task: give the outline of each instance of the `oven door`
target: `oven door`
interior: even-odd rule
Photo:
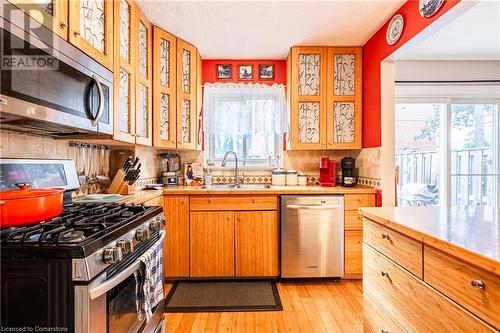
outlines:
[[[29,129],[33,132],[38,130],[54,136],[69,134],[96,132],[107,134],[112,134],[112,73],[108,70],[54,34],[36,36],[0,17],[1,80],[0,99],[0,109],[2,113],[2,127],[9,129]]]
[[[102,333],[106,332],[119,333],[131,333],[142,332],[146,326],[150,327],[152,323],[146,321],[146,316],[138,310],[138,305],[137,292],[139,288],[139,284],[137,280],[137,276],[142,264],[140,260],[136,259],[118,272],[108,278],[105,273],[99,276],[87,286],[75,286],[75,331],[85,333]],[[156,246],[161,242],[163,242],[165,233],[162,230],[159,237],[152,246]],[[156,320],[160,321],[162,316],[152,315]],[[163,309],[157,309],[159,312]],[[123,260],[130,260],[126,258]]]

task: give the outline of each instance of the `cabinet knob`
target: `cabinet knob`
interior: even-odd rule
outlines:
[[[382,238],[387,240],[391,239],[390,238],[389,234],[385,234],[385,233],[381,235]]]
[[[482,290],[484,290],[486,285],[484,281],[479,279],[476,279],[471,281],[471,285],[476,288]]]
[[[212,202],[212,200],[210,199],[208,199],[208,203],[211,204]]]
[[[389,331],[385,329],[381,329],[381,333],[389,333]]]
[[[74,31],[74,35],[75,37],[79,37],[80,36],[80,32],[78,31]]]
[[[362,201],[362,198],[360,197],[359,196],[358,201]]]
[[[381,275],[384,277],[390,278],[389,277],[389,273],[384,271],[381,271]]]
[[[67,24],[65,22],[61,22],[60,25],[61,28],[63,29],[67,28]]]

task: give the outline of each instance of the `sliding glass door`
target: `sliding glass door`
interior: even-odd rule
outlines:
[[[445,205],[475,205],[499,207],[500,175],[499,100],[416,99],[400,99],[396,105],[395,130],[396,146],[397,186],[398,204],[402,206]]]

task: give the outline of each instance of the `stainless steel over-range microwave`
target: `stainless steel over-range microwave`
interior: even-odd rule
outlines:
[[[63,136],[86,133],[105,134],[112,134],[113,128],[112,104],[113,82],[112,72],[51,31],[12,6],[4,3],[1,9],[0,26],[0,128],[55,136]]]

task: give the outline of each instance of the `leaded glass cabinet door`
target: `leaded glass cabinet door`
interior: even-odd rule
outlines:
[[[289,149],[294,150],[317,150],[326,149],[326,68],[327,64],[326,57],[326,49],[321,47],[293,47],[288,60],[290,64],[289,74],[291,78],[290,85],[290,130]]]
[[[328,49],[328,98],[327,135],[328,149],[360,149],[362,144],[361,139],[361,90],[361,48],[339,48],[333,47]]]
[[[111,70],[113,69],[113,5],[114,1],[106,0],[69,0],[69,41],[88,55],[100,62],[103,65]]]
[[[135,15],[135,11],[134,2],[127,0],[118,0],[114,2],[114,12],[116,13],[114,23],[114,29],[115,33],[114,46],[114,83],[114,133],[113,138],[116,140],[135,143],[135,63],[135,54],[132,47],[132,34]]]
[[[177,39],[177,126],[177,148],[182,149],[196,149],[196,145],[197,139],[196,137],[197,115],[196,111],[197,107],[196,72],[197,64],[197,49],[192,45],[180,39]]]
[[[7,1],[23,11],[34,19],[59,35],[62,39],[68,39],[68,0],[9,0]]]
[[[136,50],[136,88],[135,132],[136,143],[151,146],[152,142],[152,79],[153,75],[152,62],[152,26],[142,12],[136,6],[137,10],[136,15],[136,20],[133,43]]]
[[[157,27],[153,27],[153,32],[153,68],[155,69],[153,75],[153,146],[160,148],[176,148],[176,140],[177,136],[176,127],[176,63],[176,37]]]

